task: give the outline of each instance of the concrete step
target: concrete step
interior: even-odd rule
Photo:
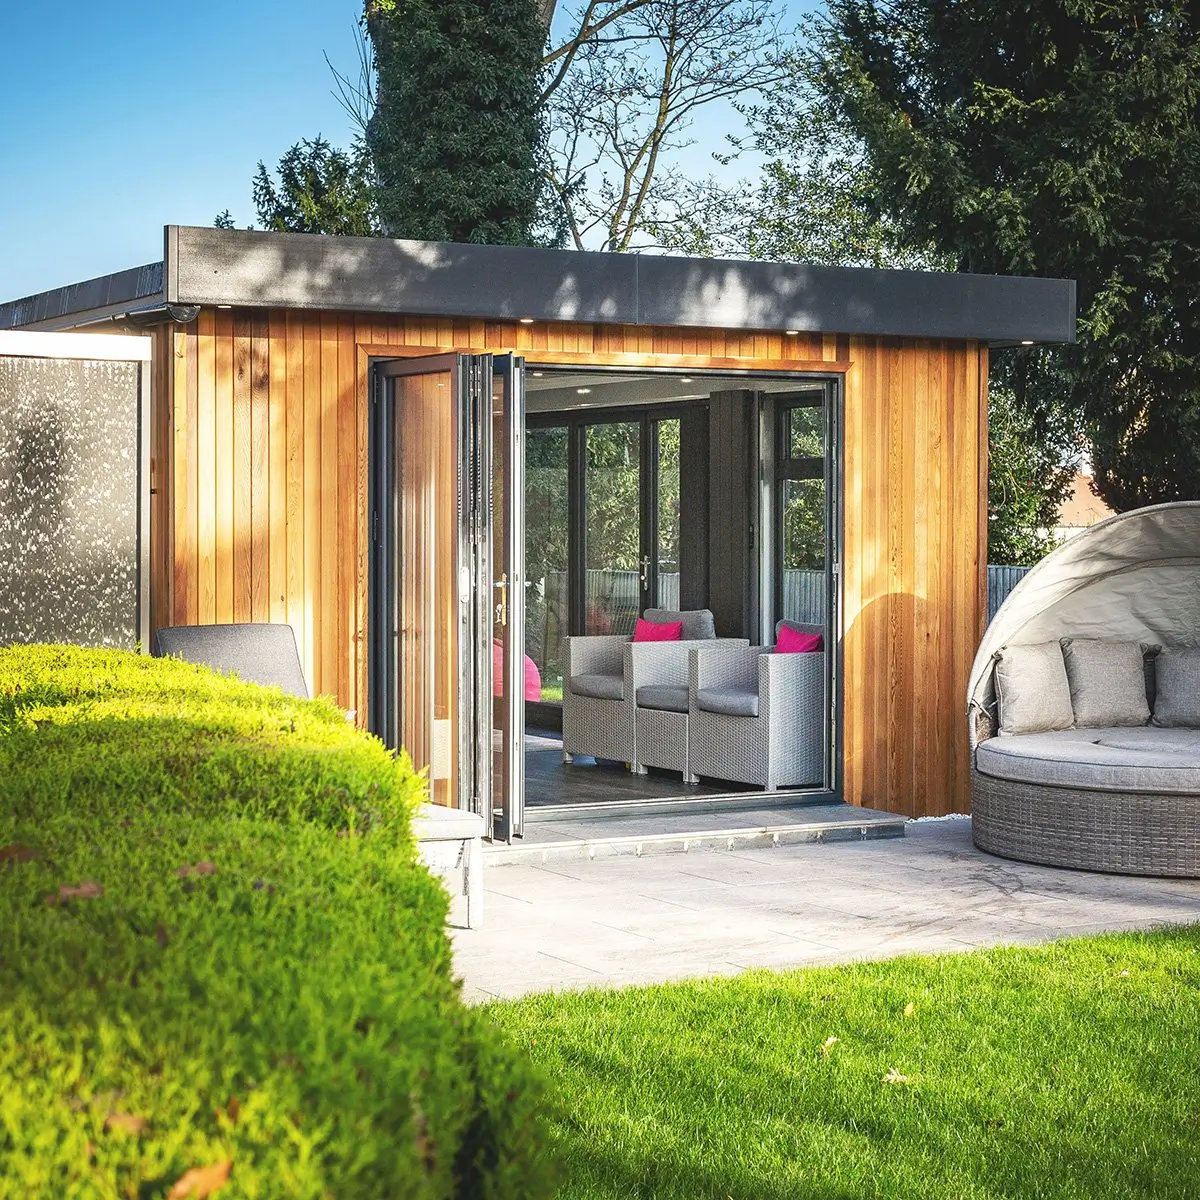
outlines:
[[[648,855],[766,847],[795,843],[905,836],[906,817],[840,803],[824,805],[800,804],[789,807],[731,806],[717,811],[671,814],[608,814],[527,824],[526,837],[509,844],[484,844],[484,863],[489,867],[515,863],[538,864],[556,861],[579,861],[619,855]]]

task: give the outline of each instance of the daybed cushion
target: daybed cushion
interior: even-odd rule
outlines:
[[[1139,793],[1200,794],[1200,730],[1180,729],[1165,730],[1148,726],[1069,730],[987,739],[976,748],[976,767],[982,774],[1011,781],[1076,789]]]
[[[1141,726],[1150,722],[1150,711],[1147,699],[1143,648],[1138,642],[1110,642],[1092,639],[1063,638],[1061,644],[1070,691],[1075,726],[1091,728]]]
[[[662,623],[682,621],[682,640],[706,640],[715,638],[715,625],[712,612],[707,609],[686,611],[659,609],[646,609],[643,615],[647,621]]]
[[[654,685],[644,685],[636,689],[636,704],[644,708],[685,713],[689,711],[688,687],[684,686]]]
[[[1155,660],[1156,686],[1153,721],[1154,725],[1162,727],[1200,727],[1200,648],[1164,648]]]
[[[618,701],[623,700],[623,676],[597,673],[573,675],[570,680],[570,689],[575,695]]]
[[[1061,645],[1056,641],[1030,645],[1006,646],[996,654],[995,685],[999,704],[1000,734],[1017,735],[1072,728],[1075,720]]]
[[[698,689],[697,694],[697,707],[702,710],[729,716],[757,717],[759,713],[759,692],[742,689],[717,689]]]

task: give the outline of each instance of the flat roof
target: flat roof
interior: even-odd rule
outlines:
[[[1076,291],[1074,280],[953,273],[827,267],[785,263],[345,237],[177,226],[166,226],[164,261],[0,305],[0,329],[34,326],[62,327],[164,304],[342,310],[498,320],[527,320],[849,334],[986,341],[992,344],[1075,341]]]

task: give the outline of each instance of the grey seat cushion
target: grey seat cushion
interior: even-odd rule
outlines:
[[[980,743],[976,751],[976,768],[983,774],[1011,781],[1091,790],[1178,794],[1200,794],[1200,729],[1160,729],[1150,726],[1068,730],[992,738]]]
[[[570,680],[570,690],[576,695],[602,699],[619,701],[623,699],[623,676],[597,673],[573,675]]]
[[[293,631],[288,624],[238,623],[229,624],[165,627],[158,630],[155,636],[154,653],[155,657],[176,657],[191,663],[206,665],[222,672],[236,672],[243,680],[261,685],[278,686],[286,693],[304,698],[309,696]]]
[[[682,622],[681,640],[706,640],[715,638],[715,625],[712,612],[706,609],[685,611],[658,609],[647,609],[643,615],[646,620],[659,623],[668,622]]]
[[[745,689],[714,689],[698,689],[697,694],[697,707],[705,711],[732,716],[755,717],[759,716],[759,692]]]
[[[636,702],[639,707],[685,713],[689,710],[688,687],[661,685],[643,685],[636,690]]]

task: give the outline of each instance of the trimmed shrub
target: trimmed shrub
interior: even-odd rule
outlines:
[[[527,1063],[459,995],[444,929],[447,896],[417,860],[408,821],[423,786],[409,764],[348,724],[336,706],[294,699],[192,666],[116,652],[33,646],[0,650],[0,1196],[179,1197],[350,1197],[539,1196],[547,1193],[538,1092]]]

